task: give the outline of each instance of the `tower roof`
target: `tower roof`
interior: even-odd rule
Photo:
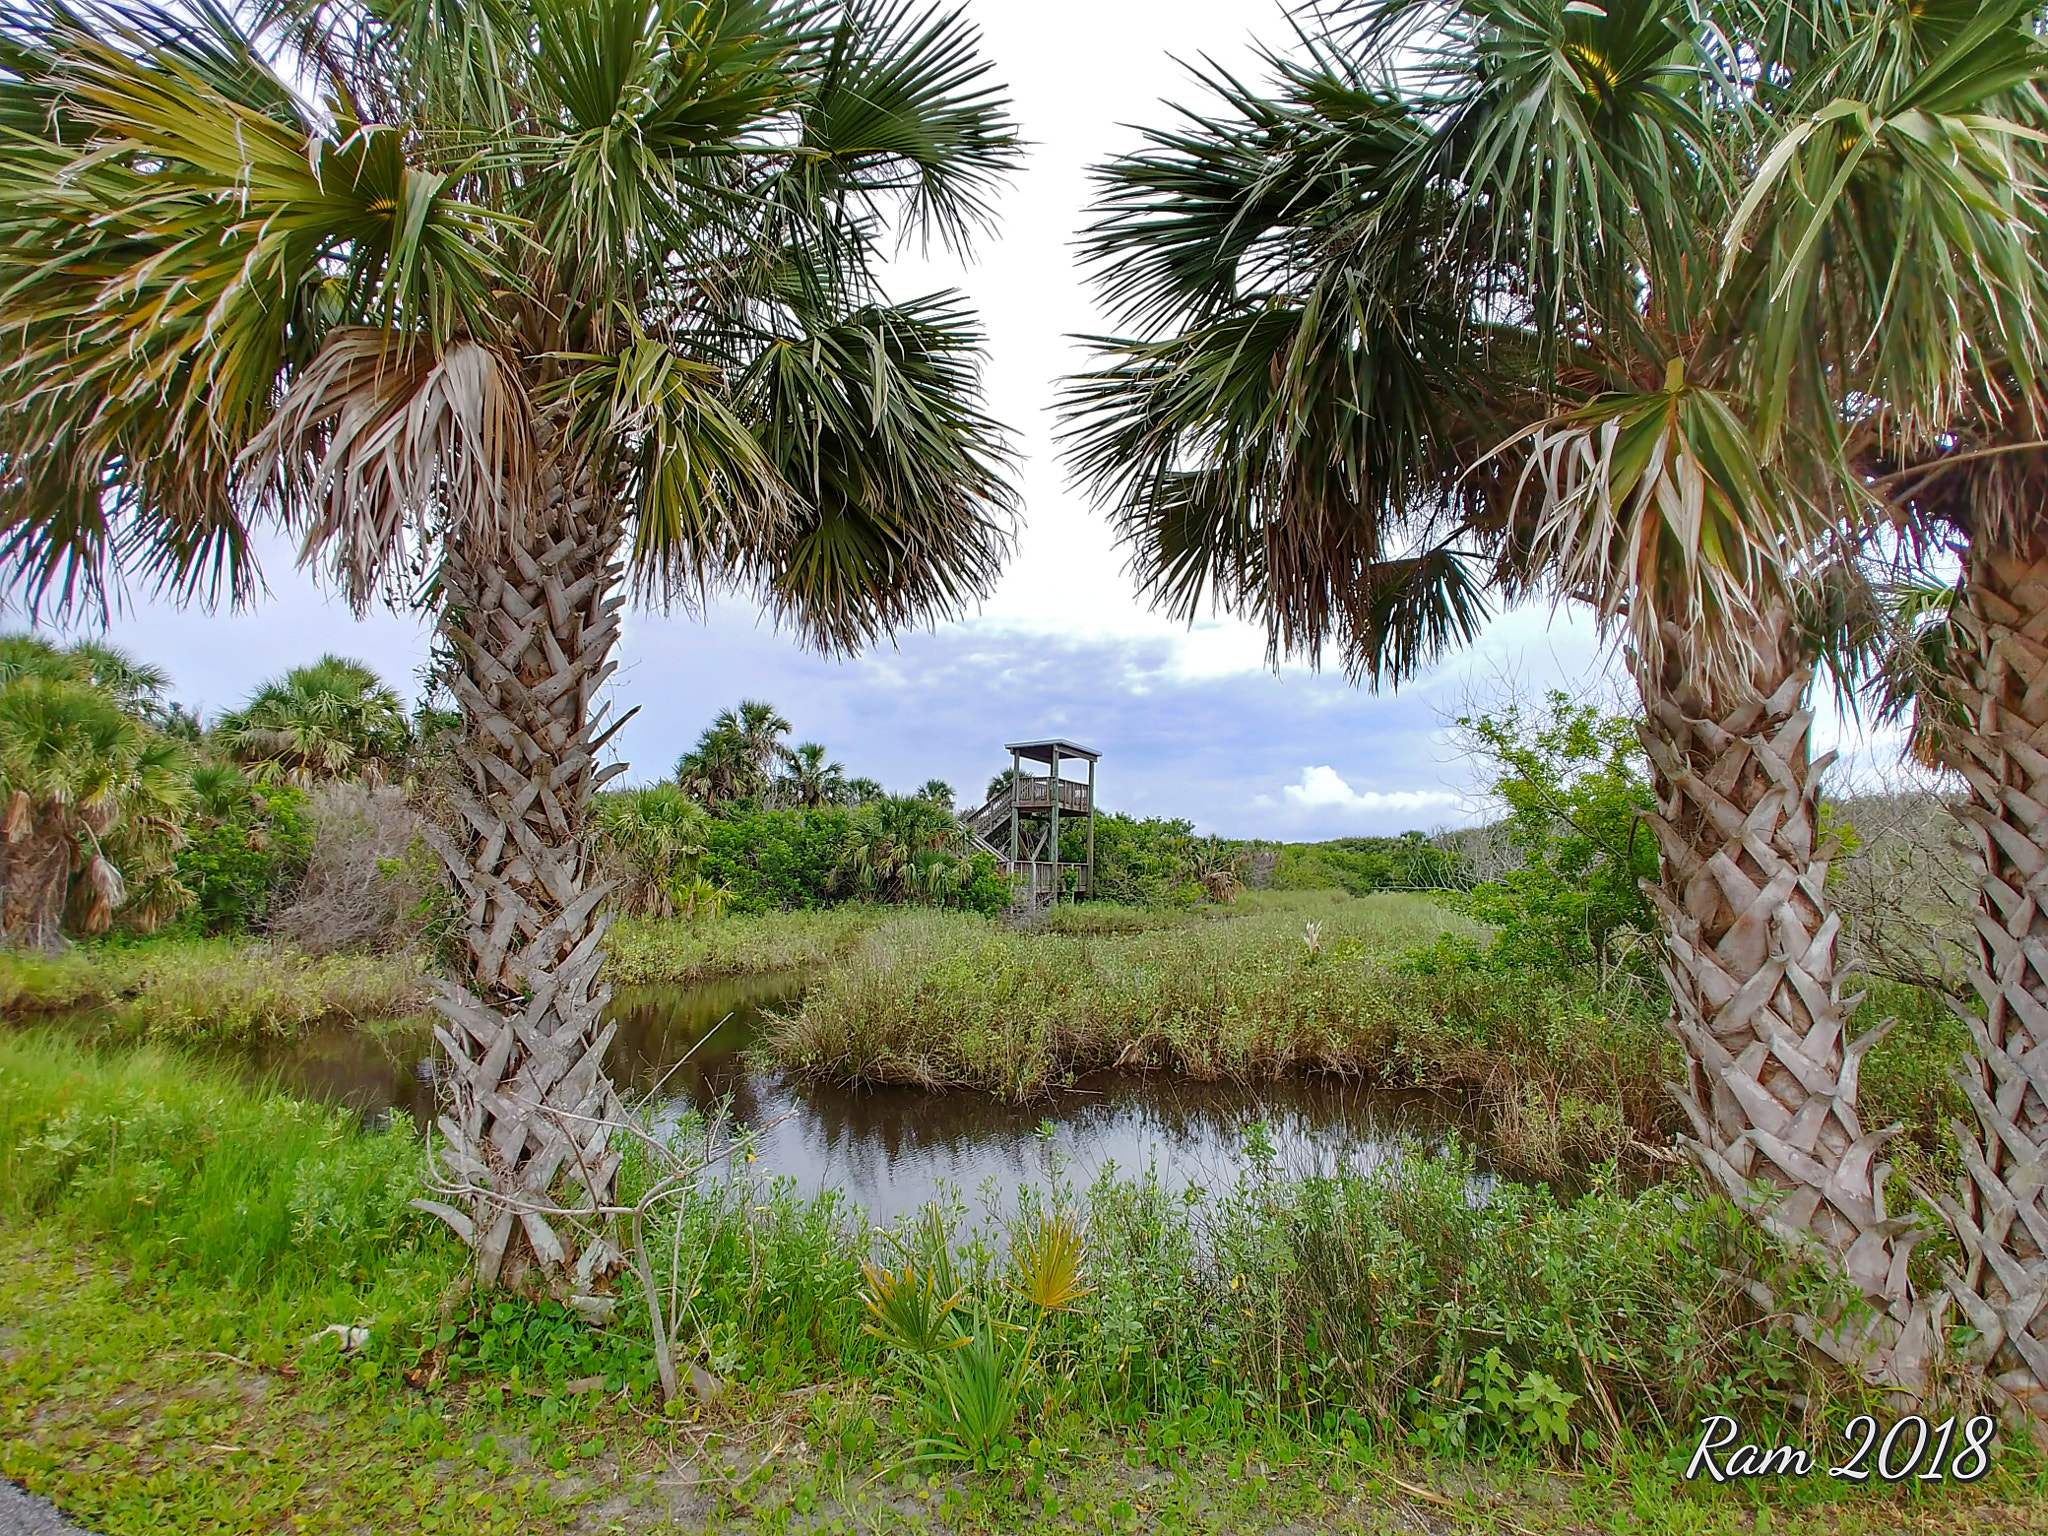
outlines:
[[[1055,738],[1041,740],[1007,743],[1004,749],[1023,759],[1051,764],[1055,750],[1061,759],[1082,759],[1093,762],[1101,756],[1100,752],[1064,739]]]

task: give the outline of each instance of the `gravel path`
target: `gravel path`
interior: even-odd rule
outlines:
[[[10,1482],[0,1479],[0,1536],[81,1536],[82,1528],[68,1521],[46,1500],[23,1491]]]

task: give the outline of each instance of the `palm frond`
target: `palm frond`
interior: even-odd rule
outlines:
[[[820,650],[853,650],[902,625],[958,614],[990,592],[1009,544],[1014,493],[1003,475],[1008,453],[998,427],[977,408],[980,337],[955,299],[942,295],[895,306],[866,306],[842,315],[794,316],[809,323],[801,333],[768,339],[734,387],[737,406],[793,497],[788,529],[754,552],[751,571],[779,619]]]

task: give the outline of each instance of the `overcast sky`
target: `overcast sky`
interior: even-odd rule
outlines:
[[[968,0],[1030,146],[1027,163],[1000,200],[1000,228],[966,269],[903,262],[894,285],[899,296],[957,284],[977,303],[989,333],[988,405],[1014,434],[1025,513],[1018,555],[983,612],[846,663],[808,656],[741,603],[722,603],[702,619],[638,615],[626,626],[615,697],[640,711],[617,740],[637,783],[663,776],[717,710],[747,696],[773,700],[793,722],[799,739],[820,739],[854,772],[902,789],[942,776],[968,797],[1006,762],[1004,741],[1058,734],[1098,748],[1104,808],[1190,817],[1201,830],[1240,836],[1322,837],[1428,828],[1469,820],[1478,808],[1444,725],[1469,702],[1560,685],[1580,691],[1604,687],[1603,656],[1584,620],[1537,606],[1496,619],[1478,646],[1395,695],[1372,696],[1298,666],[1267,670],[1262,635],[1232,620],[1173,626],[1140,606],[1103,518],[1068,484],[1052,442],[1057,381],[1083,363],[1069,335],[1107,329],[1074,267],[1071,240],[1084,218],[1088,166],[1137,142],[1129,125],[1164,121],[1167,101],[1195,100],[1186,62],[1204,56],[1254,74],[1253,41],[1284,42],[1288,29],[1275,0]],[[425,630],[411,618],[380,613],[361,622],[294,567],[289,547],[265,545],[268,594],[251,613],[207,615],[138,602],[111,624],[111,639],[171,668],[180,697],[214,711],[232,704],[264,678],[328,650],[361,657],[411,693],[426,652]]]

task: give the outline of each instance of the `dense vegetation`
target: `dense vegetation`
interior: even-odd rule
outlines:
[[[1319,1523],[1419,1487],[1475,1518],[1546,1530],[1597,1521],[1625,1478],[1634,1529],[1707,1530],[1771,1505],[1775,1530],[1903,1520],[1907,1492],[1807,1479],[1731,1492],[1678,1482],[1672,1428],[1723,1411],[1775,1440],[1818,1444],[1865,1402],[1778,1325],[1754,1317],[1716,1270],[1774,1262],[1729,1207],[1600,1182],[1567,1204],[1540,1188],[1494,1183],[1480,1200],[1464,1153],[1409,1152],[1374,1171],[1299,1181],[1249,1147],[1243,1175],[1197,1207],[1141,1176],[1044,1185],[997,1219],[943,1206],[875,1235],[830,1195],[810,1203],[745,1171],[706,1170],[662,1209],[651,1244],[657,1286],[679,1279],[694,1297],[686,1340],[704,1385],[685,1415],[659,1415],[647,1314],[629,1305],[595,1331],[549,1300],[465,1294],[461,1246],[408,1206],[418,1153],[404,1130],[374,1132],[161,1053],[102,1056],[45,1033],[0,1037],[0,1214],[11,1286],[66,1282],[67,1302],[20,1312],[37,1371],[0,1370],[0,1404],[19,1414],[3,1468],[112,1534],[271,1508],[296,1518],[571,1527],[602,1503],[613,1520],[793,1521],[861,1499],[879,1478],[899,1497],[933,1496],[976,1529],[1034,1529],[1092,1507],[1184,1512],[1220,1502],[1266,1524],[1274,1498]],[[2024,1507],[2026,1467],[2007,1454],[1983,1486],[1945,1490],[1942,1505],[1966,1523]],[[656,1480],[711,1446],[743,1453],[681,1508]],[[358,1508],[352,1479],[305,1475],[351,1457],[336,1429],[399,1480]],[[187,1433],[177,1404],[203,1404],[200,1434],[228,1451],[159,1460],[149,1448]],[[1293,1472],[1240,1507],[1233,1485],[1252,1460]],[[1495,1457],[1493,1480],[1444,1482],[1440,1457]],[[1578,1470],[1554,1507],[1539,1465]],[[133,1307],[112,1263],[131,1266],[150,1303]],[[145,1434],[108,1435],[108,1398]],[[673,1144],[701,1148],[702,1126],[683,1123]],[[101,1448],[88,1471],[65,1437]]]

